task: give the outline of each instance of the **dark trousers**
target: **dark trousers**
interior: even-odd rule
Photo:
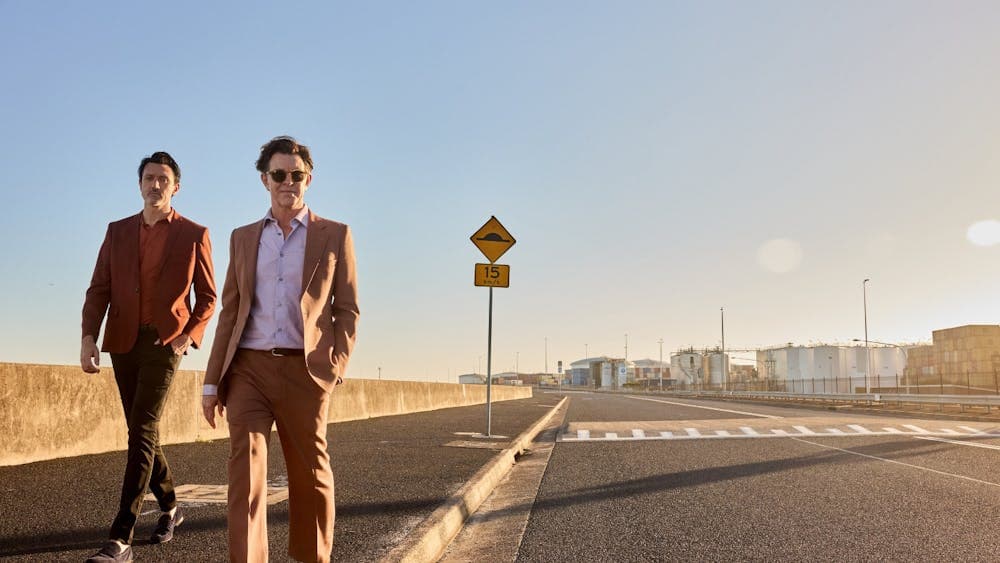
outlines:
[[[128,442],[127,461],[122,487],[119,509],[109,535],[110,539],[131,543],[134,526],[139,515],[147,487],[157,499],[161,510],[168,511],[177,506],[172,475],[159,443],[158,425],[172,379],[181,359],[169,345],[155,344],[158,336],[154,328],[142,327],[132,350],[124,354],[111,354],[113,368],[128,428]]]

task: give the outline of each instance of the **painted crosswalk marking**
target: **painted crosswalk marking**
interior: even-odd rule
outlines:
[[[697,428],[693,426],[676,426],[671,430],[656,429],[653,423],[641,423],[645,428],[611,429],[612,423],[592,423],[599,428],[603,425],[605,429],[573,428],[559,436],[560,442],[655,440],[743,439],[750,438],[815,437],[903,436],[918,437],[951,437],[1000,438],[1000,429],[994,426],[987,428],[976,428],[968,425],[929,430],[925,427],[913,424],[903,424],[895,426],[874,425],[878,430],[859,424],[836,424],[826,428],[801,424],[793,424],[783,427],[761,427],[733,425],[727,428],[717,428],[725,424],[715,423],[716,428]]]

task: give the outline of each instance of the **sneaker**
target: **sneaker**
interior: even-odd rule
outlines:
[[[173,537],[175,528],[181,524],[184,520],[184,515],[178,507],[172,518],[168,513],[163,513],[159,518],[156,526],[150,539],[151,543],[155,544],[169,542]]]
[[[127,545],[123,548],[116,541],[108,541],[98,552],[86,560],[86,563],[131,563],[133,559],[131,546]]]

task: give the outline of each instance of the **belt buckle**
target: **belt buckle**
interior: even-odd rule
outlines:
[[[273,348],[270,350],[270,354],[274,357],[284,357],[284,355],[279,353],[277,348]]]

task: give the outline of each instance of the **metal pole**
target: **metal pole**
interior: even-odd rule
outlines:
[[[724,316],[724,308],[720,307],[721,325],[721,356],[720,360],[722,368],[722,384],[723,390],[727,390],[728,378],[728,372],[726,364],[725,343]]]
[[[547,337],[548,336],[544,337],[544,343],[545,365],[545,374],[547,375],[549,370],[548,370],[547,349]]]
[[[662,348],[663,344],[663,340],[661,337],[658,342],[659,344],[659,359],[660,363],[659,368],[659,389],[662,393],[662,389],[663,377],[662,379],[663,371],[663,353]]]
[[[492,318],[493,296],[493,287],[489,287],[488,340],[487,363],[487,429],[486,436],[491,438],[491,389],[492,385],[491,368],[492,334]]]
[[[871,394],[870,375],[870,347],[868,337],[867,312],[867,283],[871,280],[867,277],[863,282],[863,294],[864,316],[865,348],[866,346],[866,374],[865,378],[866,382],[866,394]]]

